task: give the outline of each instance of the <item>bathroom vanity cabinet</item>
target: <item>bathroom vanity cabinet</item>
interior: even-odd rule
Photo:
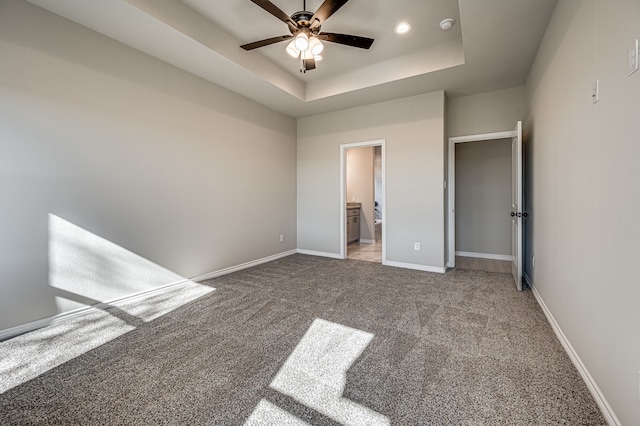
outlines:
[[[347,207],[346,223],[347,243],[358,241],[360,238],[360,207]]]

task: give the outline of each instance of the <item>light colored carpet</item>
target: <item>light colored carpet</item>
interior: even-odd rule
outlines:
[[[606,423],[584,384],[564,352],[530,292],[517,292],[510,275],[468,270],[453,270],[444,275],[386,267],[376,263],[296,255],[205,282],[216,290],[148,322],[141,321],[135,328],[0,395],[0,424],[269,424],[367,424],[480,425],[552,425],[559,424],[602,425]],[[42,356],[54,349],[41,345]],[[2,357],[12,357],[10,351],[2,351]]]

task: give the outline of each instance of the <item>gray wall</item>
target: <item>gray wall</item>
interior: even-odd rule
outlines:
[[[386,139],[386,238],[388,260],[416,265],[444,268],[444,91],[427,94],[299,119],[298,124],[298,249],[340,254],[340,145],[371,140]],[[421,242],[421,251],[413,251],[414,242]]]
[[[346,201],[356,201],[361,203],[360,228],[360,240],[375,240],[374,217],[374,147],[362,147],[362,148],[347,149],[347,182]]]
[[[499,218],[503,216],[504,202],[504,193],[500,188],[511,183],[510,159],[508,165],[508,177],[504,180],[507,173],[505,163],[499,159],[505,156],[504,148],[501,152],[494,150],[486,151],[474,149],[474,153],[481,156],[477,159],[488,162],[496,162],[501,165],[493,173],[490,169],[478,170],[480,166],[474,167],[471,159],[465,160],[465,169],[470,166],[469,173],[482,173],[486,182],[500,183],[498,187],[481,188],[476,185],[476,199],[475,203],[467,188],[461,187],[466,195],[458,201],[460,194],[456,194],[457,203],[456,214],[456,250],[479,253],[511,255],[510,233],[510,221],[502,222]],[[447,102],[447,137],[464,136],[514,130],[517,121],[523,121],[526,115],[527,107],[525,86],[460,97],[448,97]],[[497,198],[498,204],[491,205],[481,203],[485,196]],[[469,207],[460,210],[458,202]],[[483,223],[488,227],[484,233]],[[459,192],[458,181],[455,190]],[[486,195],[481,198],[479,191]],[[461,172],[457,168],[456,173]],[[509,159],[511,154],[509,149]]]
[[[513,130],[517,121],[525,120],[526,112],[526,94],[524,86],[508,89],[455,98],[448,98],[447,105],[447,137],[462,136]]]
[[[57,290],[50,286],[50,214],[134,253],[178,275],[189,278],[296,248],[296,124],[293,120],[23,1],[0,1],[0,116],[0,198],[3,202],[0,211],[0,330],[61,312],[56,300]],[[88,266],[79,263],[78,280],[85,274],[107,273],[114,278],[114,285],[99,293],[108,297],[118,297],[168,282],[138,282],[122,288],[117,282],[120,264],[98,252],[86,253],[98,270],[84,271]],[[110,266],[101,271],[100,262],[110,262]],[[55,230],[77,228],[56,225]],[[279,234],[285,234],[285,243],[279,243]]]
[[[456,144],[456,165],[455,172],[456,198],[455,202],[456,226],[456,251],[461,251],[488,254],[511,255],[511,220],[510,216],[511,206],[511,139],[496,140]]]
[[[531,113],[526,130],[529,181],[532,196],[529,208],[533,222],[529,253],[535,256],[535,268],[529,263],[527,268],[537,290],[565,335],[615,412],[623,425],[640,424],[639,381],[640,359],[640,286],[633,266],[640,257],[640,225],[640,198],[638,194],[640,148],[638,128],[640,113],[640,71],[629,77],[627,71],[627,50],[640,34],[640,2],[633,0],[602,1],[598,0],[559,1],[527,82],[527,90]],[[597,78],[600,82],[600,101],[594,106],[591,101],[591,86]]]

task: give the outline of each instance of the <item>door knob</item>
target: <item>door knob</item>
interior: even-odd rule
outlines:
[[[519,213],[511,212],[511,217],[528,217],[528,213],[524,212],[524,213],[517,212]]]

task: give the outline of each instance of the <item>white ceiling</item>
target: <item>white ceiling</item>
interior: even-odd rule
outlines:
[[[438,90],[446,90],[450,96],[467,95],[523,85],[557,0],[350,0],[323,24],[322,31],[359,35],[376,39],[369,51],[331,43],[325,43],[324,61],[318,63],[316,69],[300,74],[298,61],[286,54],[284,42],[246,52],[239,45],[289,33],[285,24],[248,0],[28,0],[33,3],[164,61],[293,117],[299,117]],[[303,0],[271,0],[288,15],[302,9]],[[409,21],[413,27],[412,32],[401,36],[394,33],[394,26],[401,21]],[[453,18],[457,21],[450,31],[443,32],[438,25],[443,18]],[[314,13],[323,0],[307,0],[307,9]]]
[[[283,54],[286,43],[275,44],[261,48],[254,53],[265,56],[302,81],[309,82],[327,78],[350,71],[355,67],[361,68],[387,60],[421,51],[440,44],[452,41],[462,42],[459,24],[446,33],[439,28],[439,22],[446,17],[452,17],[459,23],[458,1],[444,0],[429,0],[429,7],[424,7],[427,2],[412,0],[379,1],[372,9],[370,0],[352,0],[339,9],[322,27],[322,31],[353,34],[376,39],[370,50],[359,49],[326,42],[324,56],[328,59],[318,64],[318,68],[312,72],[301,74],[298,69],[298,60]],[[290,34],[285,24],[248,0],[181,0],[185,3],[242,42],[246,43],[281,35]],[[302,10],[303,0],[271,0],[274,4],[289,15]],[[412,33],[400,37],[393,32],[395,24],[403,21],[411,21],[414,27]],[[307,0],[306,5],[308,10],[314,13],[324,0]]]

